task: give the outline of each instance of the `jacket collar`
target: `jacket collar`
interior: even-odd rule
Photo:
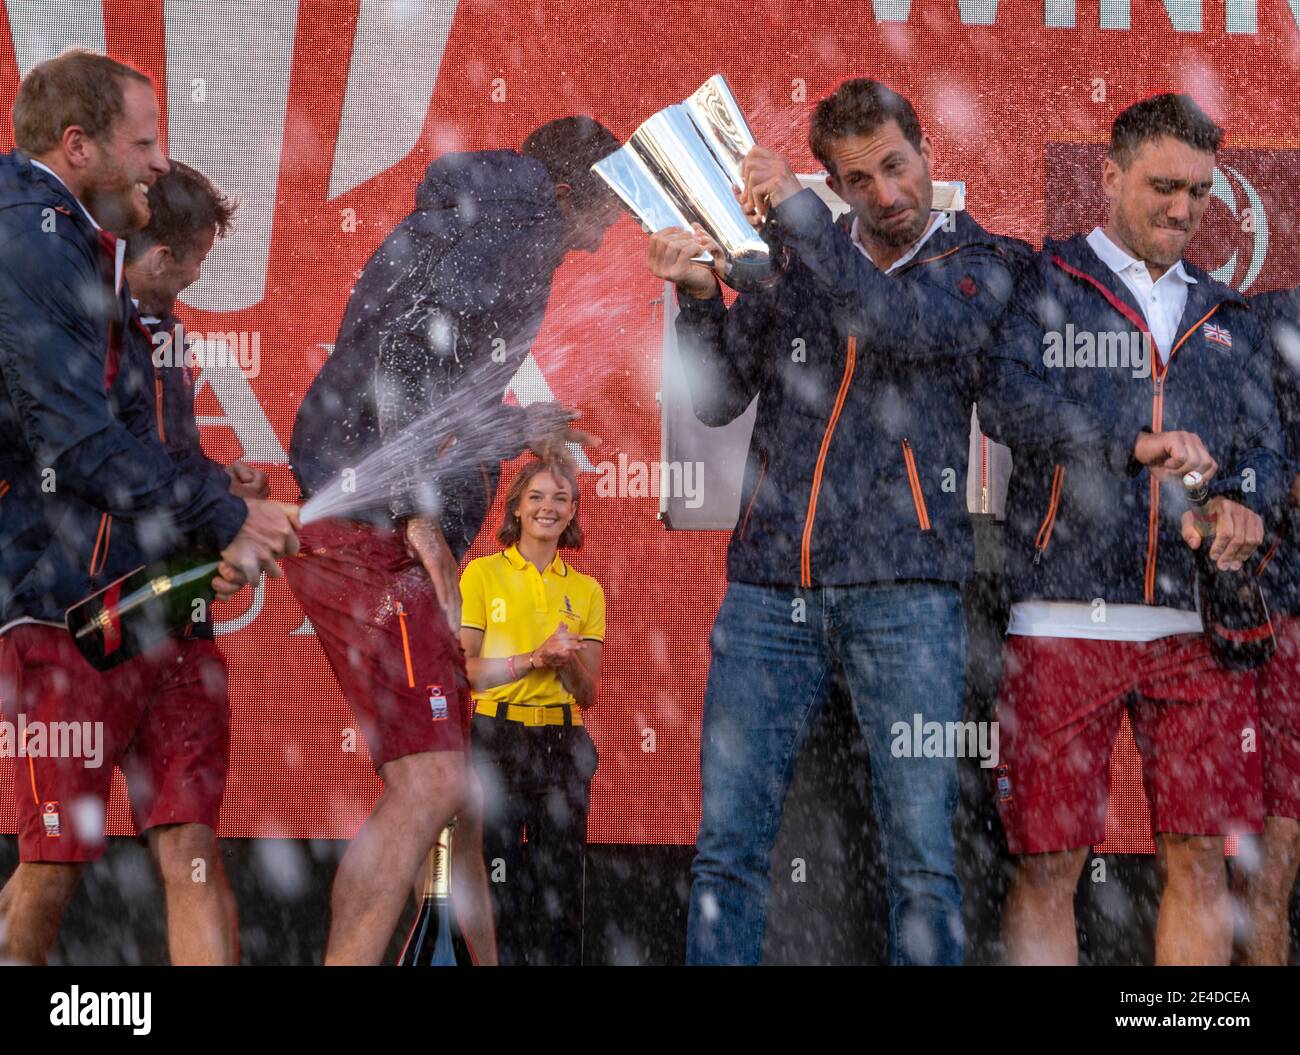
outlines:
[[[1121,300],[1139,317],[1143,317],[1143,313],[1125,284],[1114,271],[1101,260],[1089,245],[1085,234],[1079,234],[1063,241],[1049,239],[1045,241],[1043,252],[1052,268],[1082,272],[1102,285],[1116,297]],[[1187,285],[1188,297],[1180,327],[1180,332],[1219,304],[1227,303],[1244,308],[1247,303],[1240,293],[1184,259],[1183,266],[1187,274],[1196,281]]]
[[[503,551],[503,555],[510,565],[521,572],[528,567],[529,563],[518,550],[517,545],[512,545]],[[557,552],[551,563],[545,569],[561,576],[567,575],[567,566]]]
[[[63,197],[70,199],[74,202],[77,209],[89,222],[96,232],[102,231],[102,227],[95,219],[86,207],[71,191],[59,175],[47,165],[33,158],[28,158],[29,163],[34,172],[47,183],[52,183],[61,193]]]
[[[898,274],[911,268],[946,256],[959,249],[975,244],[988,245],[1001,253],[1001,248],[998,239],[989,233],[963,209],[953,214],[941,214],[955,216],[955,222],[940,222],[930,235],[916,256],[891,273]],[[841,215],[835,222],[851,237],[854,214],[850,211]]]

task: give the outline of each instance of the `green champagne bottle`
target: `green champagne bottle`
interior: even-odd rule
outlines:
[[[211,584],[220,563],[206,556],[186,552],[133,571],[67,609],[64,621],[79,651],[94,668],[105,672],[171,637],[181,635],[199,612],[205,619],[215,595]]]
[[[1196,530],[1203,536],[1195,562],[1204,632],[1211,651],[1218,663],[1226,669],[1237,671],[1253,670],[1267,663],[1276,650],[1277,644],[1267,603],[1253,566],[1248,564],[1238,571],[1222,571],[1208,558],[1213,538],[1213,519],[1205,516],[1204,510],[1208,502],[1208,485],[1196,471],[1185,475],[1183,481],[1196,521]]]

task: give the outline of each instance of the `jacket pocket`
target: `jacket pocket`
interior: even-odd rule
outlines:
[[[1033,563],[1038,566],[1050,542],[1063,490],[1064,466],[1058,463],[1054,466],[1048,508],[1036,538]]]
[[[932,529],[920,483],[919,474],[917,469],[915,453],[909,439],[905,437],[901,442],[909,486],[911,491],[919,529],[923,532],[930,532]]]

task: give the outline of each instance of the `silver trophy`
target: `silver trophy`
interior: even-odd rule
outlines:
[[[716,74],[682,103],[670,105],[643,122],[624,147],[591,167],[616,193],[649,234],[673,226],[688,228],[696,221],[724,251],[727,283],[737,289],[752,289],[772,282],[780,275],[769,246],[748,221],[733,192],[733,185],[744,188],[739,165],[756,142],[725,78]],[[712,263],[708,255],[696,258],[701,263]]]

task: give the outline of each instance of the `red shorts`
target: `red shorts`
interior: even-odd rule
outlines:
[[[202,823],[215,828],[225,785],[229,753],[229,712],[225,664],[212,641],[172,640],[107,673],[97,672],[82,658],[64,629],[27,624],[14,627],[0,639],[0,702],[16,742],[15,788],[21,861],[78,862],[98,859],[105,846],[105,817],[114,765],[120,765],[127,779],[133,818],[139,831],[161,824]]]
[[[1300,819],[1300,617],[1273,615],[1273,624],[1279,646],[1273,658],[1259,673],[1257,681],[1257,698],[1260,722],[1262,776],[1265,815]]]
[[[148,699],[144,719],[120,764],[126,779],[133,820],[139,832],[161,825],[199,823],[216,830],[229,767],[231,719],[226,662],[213,641],[201,639],[172,640],[148,653],[149,667],[136,668],[137,659],[111,672],[119,693],[138,693]]]
[[[1051,852],[1096,845],[1104,840],[1110,781],[1109,760],[1126,706],[1143,764],[1143,781],[1150,808],[1153,832],[1212,835],[1259,831],[1262,817],[1254,674],[1228,672],[1216,664],[1200,634],[1182,634],[1144,643],[1019,636],[1007,637],[997,716],[1000,727],[1000,764],[995,771],[997,804],[1012,854]]]
[[[376,769],[400,757],[423,752],[467,750],[471,699],[463,651],[452,634],[423,566],[408,553],[399,532],[362,522],[332,519],[311,524],[300,533],[301,555],[284,563],[287,581],[311,623],[357,721]]]

